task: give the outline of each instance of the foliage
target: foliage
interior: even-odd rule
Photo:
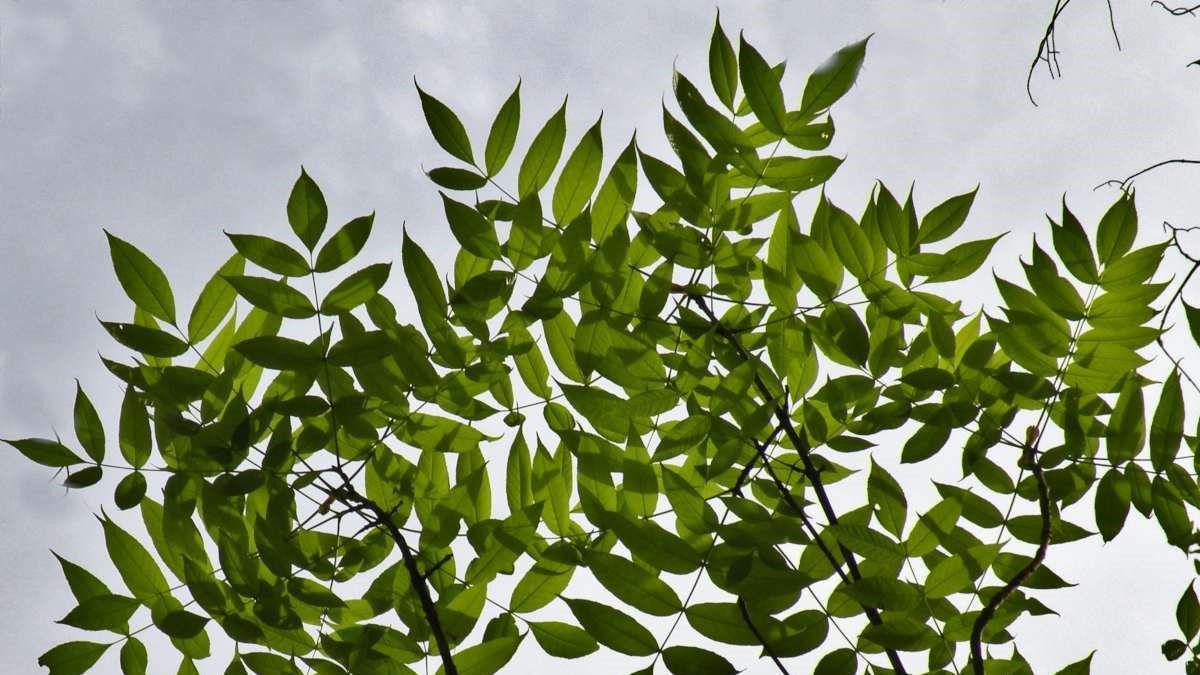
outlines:
[[[29,460],[68,471],[67,486],[83,489],[118,471],[114,506],[140,512],[146,536],[137,538],[102,511],[103,542],[126,588],[114,590],[75,563],[59,559],[77,604],[61,622],[118,638],[57,645],[38,661],[56,675],[82,673],[103,658],[118,658],[126,674],[150,669],[138,632],[153,628],[171,639],[190,674],[222,633],[239,646],[227,673],[412,673],[410,665],[432,656],[446,673],[496,673],[523,644],[567,660],[609,649],[673,673],[736,673],[723,645],[751,645],[783,673],[793,657],[812,652],[816,672],[1030,672],[1019,651],[1003,646],[973,660],[968,645],[1005,646],[1018,617],[1053,613],[1036,595],[1070,585],[1041,560],[1049,547],[1094,535],[1064,512],[1092,511],[1104,541],[1118,536],[1132,508],[1158,520],[1168,544],[1193,553],[1198,539],[1187,508],[1200,506],[1184,424],[1181,370],[1159,385],[1139,373],[1163,326],[1151,305],[1168,287],[1153,280],[1168,244],[1138,247],[1135,197],[1124,192],[1090,233],[1066,206],[1051,226],[1049,250],[1034,241],[1023,281],[994,278],[1003,306],[971,315],[945,291],[981,268],[999,237],[958,241],[976,191],[954,196],[925,211],[879,184],[856,217],[817,192],[842,161],[824,153],[835,134],[829,110],[855,83],[868,41],[844,47],[810,75],[796,104],[781,89],[784,63],[772,65],[744,37],[735,48],[717,23],[708,53],[715,103],[681,72],[674,75],[675,112],[663,106],[663,127],[676,157],[664,161],[628,141],[605,172],[600,121],[566,149],[565,103],[548,118],[520,159],[514,188],[501,182],[522,123],[519,86],[500,109],[482,147],[442,101],[418,89],[432,136],[458,163],[430,171],[459,249],[447,281],[414,237],[404,234],[400,270],[418,310],[419,325],[405,324],[383,291],[394,267],[359,259],[375,224],[372,213],[329,232],[329,211],[318,184],[302,170],[285,207],[298,246],[262,236],[229,234],[236,253],[215,272],[182,322],[166,274],[134,245],[108,234],[113,267],[135,308],[132,322],[103,325],[134,358],[103,361],[124,387],[114,463],[105,425],[81,388],[74,404],[78,451],[55,439],[9,440]],[[893,477],[897,464],[927,462],[941,451],[961,459],[963,485],[936,483],[937,501],[918,509],[908,501],[920,490]],[[1186,654],[1200,629],[1200,605],[1189,587],[1177,610],[1183,638],[1163,645],[1168,659]],[[695,646],[672,638],[681,619],[705,640]],[[586,598],[577,591],[590,577],[604,590]],[[1090,655],[1060,672],[1087,673]]]

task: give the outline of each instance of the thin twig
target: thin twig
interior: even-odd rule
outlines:
[[[1038,549],[1032,559],[988,601],[974,622],[970,643],[973,668],[975,675],[985,675],[985,669],[982,648],[982,634],[1000,606],[1040,565],[1044,559],[1051,539],[1052,524],[1051,520],[1049,492],[1042,469],[1038,463],[1035,449],[1036,437],[1036,428],[1031,426],[1035,437],[1026,439],[1021,460],[1022,468],[1028,468],[1037,482],[1041,527]]]

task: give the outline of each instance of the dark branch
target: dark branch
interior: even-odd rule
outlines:
[[[1200,165],[1200,160],[1194,159],[1178,158],[1176,159],[1164,160],[1156,163],[1134,173],[1122,180],[1116,179],[1111,179],[1103,182],[1094,187],[1094,191],[1104,187],[1114,185],[1127,192],[1135,179],[1149,172],[1164,166],[1176,164]]]
[[[814,491],[828,523],[834,525],[838,523],[837,515],[818,471],[810,458],[810,447],[806,439],[794,426],[787,409],[777,403],[774,411],[779,425],[792,443],[802,462],[804,475]],[[694,301],[720,335],[733,347],[744,361],[755,359],[743,346],[737,336],[728,329],[713,312],[701,294],[687,293],[688,298]],[[769,461],[764,461],[764,466],[779,489],[786,503],[798,513],[803,514],[802,509],[785,485],[774,472]],[[854,554],[839,542],[839,549],[846,562],[851,578],[856,581],[862,578]],[[901,675],[906,675],[907,671],[896,650],[889,648],[885,651],[895,672]],[[765,401],[771,401],[776,399],[761,377],[755,374],[754,384]],[[871,624],[882,625],[882,618],[876,608],[864,606],[864,611]]]
[[[985,675],[985,669],[982,648],[982,634],[1000,606],[1014,591],[1022,585],[1044,560],[1051,537],[1052,528],[1049,493],[1042,469],[1037,460],[1035,446],[1037,439],[1036,428],[1031,427],[1032,433],[1023,446],[1021,464],[1029,469],[1037,482],[1041,529],[1038,548],[1034,556],[1013,578],[991,597],[974,622],[970,643],[972,663],[975,675]]]
[[[1177,7],[1170,7],[1160,0],[1153,0],[1150,4],[1153,6],[1158,6],[1168,13],[1177,16],[1187,15],[1196,16],[1196,12],[1200,9],[1200,4],[1189,7],[1185,7],[1181,6]]]
[[[753,621],[746,604],[743,598],[738,597],[737,604],[745,623],[755,637],[783,675],[790,675],[789,672],[771,647],[769,643],[756,626]]]

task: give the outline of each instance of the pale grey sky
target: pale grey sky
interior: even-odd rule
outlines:
[[[70,433],[73,378],[78,377],[106,419],[115,419],[120,392],[95,355],[117,351],[93,317],[126,318],[130,308],[110,270],[101,227],[138,244],[168,271],[178,297],[190,300],[228,251],[221,230],[284,234],[283,203],[301,163],[321,183],[336,222],[377,211],[370,255],[383,260],[397,255],[402,220],[446,270],[451,249],[437,194],[420,170],[447,162],[424,127],[411,78],[456,109],[477,137],[519,77],[523,81],[522,144],[567,92],[572,139],[602,111],[609,152],[637,129],[643,148],[662,150],[659,99],[669,93],[671,65],[702,81],[713,7],[689,2],[158,2],[0,2],[0,251],[0,438]],[[1200,69],[1182,67],[1200,54],[1200,21],[1165,16],[1140,2],[1114,2],[1124,53],[1114,51],[1102,2],[1079,3],[1066,14],[1059,36],[1065,80],[1035,76],[1036,109],[1024,97],[1024,74],[1052,2],[900,1],[740,2],[721,7],[727,31],[743,29],[761,52],[791,64],[785,90],[796,97],[806,74],[836,48],[875,32],[858,86],[834,111],[839,133],[832,150],[848,159],[828,188],[832,199],[857,211],[877,177],[899,192],[915,180],[921,208],[982,184],[965,237],[1012,231],[991,263],[1009,275],[1065,192],[1084,222],[1093,224],[1112,195],[1091,186],[1165,158],[1200,155]],[[1132,515],[1125,535],[1104,548],[1095,540],[1052,549],[1050,564],[1079,587],[1039,595],[1063,616],[1024,620],[1015,629],[1037,672],[1052,671],[1096,648],[1096,673],[1168,673],[1157,645],[1175,634],[1172,609],[1192,570],[1182,555],[1163,545],[1156,525]],[[37,654],[80,633],[52,624],[74,605],[48,548],[92,566],[113,581],[93,514],[109,499],[112,483],[68,494],[43,470],[10,453],[0,456],[0,569],[0,673],[33,673]],[[1196,223],[1199,171],[1167,170],[1143,180],[1139,196],[1145,241],[1158,239],[1157,222]],[[984,274],[968,296],[969,310],[992,296]],[[548,665],[526,645],[513,663]],[[896,472],[919,482],[930,466]],[[769,673],[767,665],[742,658],[738,666]],[[97,672],[117,672],[114,649]],[[1090,505],[1067,512],[1089,524]],[[225,666],[209,660],[201,672],[219,672]]]

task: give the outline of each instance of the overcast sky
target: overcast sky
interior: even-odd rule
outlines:
[[[166,269],[184,306],[229,251],[221,229],[285,235],[284,201],[301,164],[322,184],[335,223],[375,210],[378,219],[369,253],[382,260],[397,256],[401,221],[448,270],[451,247],[436,192],[420,171],[446,162],[425,128],[411,79],[454,107],[477,139],[519,77],[524,109],[520,147],[568,92],[571,139],[603,110],[606,147],[619,147],[636,128],[643,148],[662,150],[659,100],[669,92],[672,65],[703,82],[713,8],[703,3],[387,2],[323,3],[264,2],[58,3],[0,1],[0,411],[0,437],[46,436],[52,428],[70,438],[73,379],[77,376],[107,419],[115,419],[120,391],[95,354],[116,351],[93,317],[128,321],[129,305],[111,272],[101,227],[136,243]],[[1123,53],[1115,50],[1102,3],[1076,3],[1066,13],[1059,37],[1065,79],[1035,75],[1036,109],[1024,96],[1025,73],[1052,2],[919,1],[728,2],[721,15],[730,34],[741,29],[770,60],[789,59],[785,92],[797,97],[806,74],[836,48],[875,32],[858,86],[835,110],[838,134],[833,151],[848,158],[828,189],[833,200],[857,212],[877,178],[901,192],[914,180],[921,209],[982,184],[975,210],[962,235],[976,238],[1012,230],[992,264],[1010,274],[1036,231],[1046,238],[1043,213],[1055,211],[1064,192],[1085,223],[1094,224],[1112,193],[1092,191],[1093,185],[1165,158],[1200,155],[1200,69],[1182,66],[1200,55],[1200,22],[1153,11],[1140,1],[1115,3]],[[1051,565],[1080,586],[1039,596],[1063,615],[1019,623],[1020,644],[1038,672],[1051,671],[1097,647],[1094,673],[1169,673],[1157,646],[1175,633],[1172,609],[1192,570],[1182,555],[1162,545],[1157,526],[1132,515],[1127,533],[1106,548],[1096,540],[1051,550]],[[74,605],[48,548],[99,569],[113,581],[94,518],[111,491],[65,493],[47,472],[8,452],[0,462],[0,672],[31,673],[38,653],[78,633],[52,624]],[[1142,181],[1139,199],[1147,242],[1160,237],[1155,223],[1197,224],[1200,171],[1166,170]],[[115,650],[97,672],[116,672]],[[768,672],[767,664],[742,660],[750,672]],[[1088,506],[1075,519],[1090,522]],[[221,672],[211,660],[202,672]]]

